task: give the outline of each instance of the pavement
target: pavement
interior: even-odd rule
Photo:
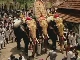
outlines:
[[[6,44],[6,47],[1,50],[0,59],[1,60],[8,60],[9,56],[12,54],[16,56],[18,59],[19,55],[18,54],[22,52],[24,57],[25,57],[26,60],[27,60],[25,55],[24,54],[23,50],[24,46],[24,42],[22,40],[21,43],[22,50],[17,50],[16,47],[16,42],[11,43],[11,42],[8,44]],[[47,55],[48,55],[49,49],[47,53],[47,54],[44,54],[40,56],[37,56],[33,59],[36,60],[42,60],[40,59],[46,60]],[[57,52],[57,56],[58,55],[56,59],[57,60],[63,60],[61,59],[65,56],[65,52],[64,50],[64,54],[63,54],[59,52]],[[57,48],[59,51],[59,46],[57,44]],[[47,59],[48,60],[50,60],[50,58]],[[80,54],[79,53],[79,55],[80,55]]]

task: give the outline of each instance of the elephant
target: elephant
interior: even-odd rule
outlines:
[[[28,30],[29,30],[27,26],[27,24],[23,23],[22,25],[22,21],[20,19],[16,19],[15,21],[14,19],[14,24],[13,28],[15,36],[16,36],[17,42],[17,49],[20,50],[21,49],[20,44],[21,39],[23,38],[25,46],[25,51],[27,55],[28,51],[28,45],[30,40],[28,34]],[[26,34],[26,32],[27,32],[27,33]]]
[[[57,35],[58,29],[55,22],[54,21],[50,21],[48,24],[48,35],[49,37],[52,41],[52,48],[51,46],[52,50],[56,50],[56,45]]]
[[[64,44],[60,42],[63,42],[63,39],[62,41],[64,30],[63,32],[64,28],[62,17],[61,19],[58,14],[53,14],[55,15],[50,16],[47,18],[48,24],[48,34],[51,39],[53,43],[52,45],[54,50],[56,50],[56,44],[57,36],[58,36],[60,41],[59,41],[61,44],[61,47],[60,45],[61,49],[62,50],[62,44]],[[63,52],[61,50],[62,54]]]

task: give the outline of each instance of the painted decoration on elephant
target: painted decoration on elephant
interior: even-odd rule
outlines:
[[[45,18],[47,16],[47,12],[43,1],[39,0],[38,0],[34,2],[34,12],[36,17],[39,18],[42,14]]]
[[[62,36],[63,36],[64,32],[64,28],[63,19],[58,16],[60,15],[56,14],[54,16],[56,24],[59,30],[59,35]]]

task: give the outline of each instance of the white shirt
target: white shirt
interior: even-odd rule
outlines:
[[[80,56],[78,56],[77,60],[80,60]]]
[[[72,51],[69,51],[67,54],[67,60],[71,60],[71,59],[74,55]]]
[[[9,34],[10,34],[9,30],[6,30],[5,33],[5,37],[8,38],[9,38]]]
[[[72,41],[71,43],[72,39],[72,35],[70,34],[68,35],[69,43],[72,44]]]
[[[77,45],[76,42],[76,36],[72,36],[72,45],[73,47]]]
[[[22,60],[25,60],[24,56],[22,56]]]

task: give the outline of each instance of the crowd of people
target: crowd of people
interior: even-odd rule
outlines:
[[[12,22],[16,19],[17,19],[21,18],[20,13],[24,12],[25,12],[23,8],[23,10],[12,10],[8,11],[3,9],[0,11],[0,42],[1,48],[3,48],[3,44],[5,48],[5,44],[9,44],[10,39],[12,42],[17,40],[16,39],[16,38],[14,34],[13,26],[14,22]],[[78,55],[77,49],[78,43],[77,38],[80,37],[76,35],[74,31],[70,30],[68,30],[66,34],[65,32],[61,41],[59,39],[59,46],[62,45],[61,48],[65,50],[66,52],[66,56],[61,59],[63,60],[79,60],[80,58]],[[50,60],[56,60],[56,58],[58,55],[56,51],[56,47],[55,45],[55,49],[50,50],[48,56],[47,55],[46,60],[47,60],[47,59],[50,55]],[[8,60],[21,60],[25,60],[23,56],[20,54],[19,55],[20,57],[18,58],[20,59],[16,58],[15,57],[12,53],[10,57]],[[27,11],[29,16],[32,18],[34,17],[35,19],[33,12],[33,10],[29,10],[31,11]],[[47,13],[51,13],[52,12],[48,10],[49,12]],[[32,44],[32,42],[29,43]],[[24,14],[26,13],[22,13]],[[53,39],[54,41],[54,38]]]
[[[12,41],[12,42],[16,40],[15,37],[14,32],[12,28],[13,28],[13,20],[17,18],[16,16],[14,17],[10,16],[12,15],[7,15],[5,12],[3,16],[1,14],[0,21],[0,36],[2,36],[4,40],[0,40],[0,42],[3,41],[1,44],[2,46],[3,42],[5,47],[5,43],[10,44],[9,43],[9,40],[13,40]],[[77,39],[78,38],[75,33],[75,31],[74,33],[71,29],[69,32],[65,33],[64,32],[63,44],[66,51],[66,57],[63,58],[63,60],[67,60],[65,59],[69,60],[73,59],[77,60],[79,58],[77,50],[77,44],[78,46],[77,42],[78,44]],[[51,50],[48,56],[50,56],[50,58],[51,60],[55,60],[58,55],[57,56],[57,52],[52,50],[52,52]],[[11,56],[12,60],[14,58],[18,60],[18,59],[13,56],[12,54]],[[11,36],[11,39],[10,38]],[[7,42],[5,42],[5,41],[6,41]],[[46,59],[47,59],[47,58],[46,57]]]

